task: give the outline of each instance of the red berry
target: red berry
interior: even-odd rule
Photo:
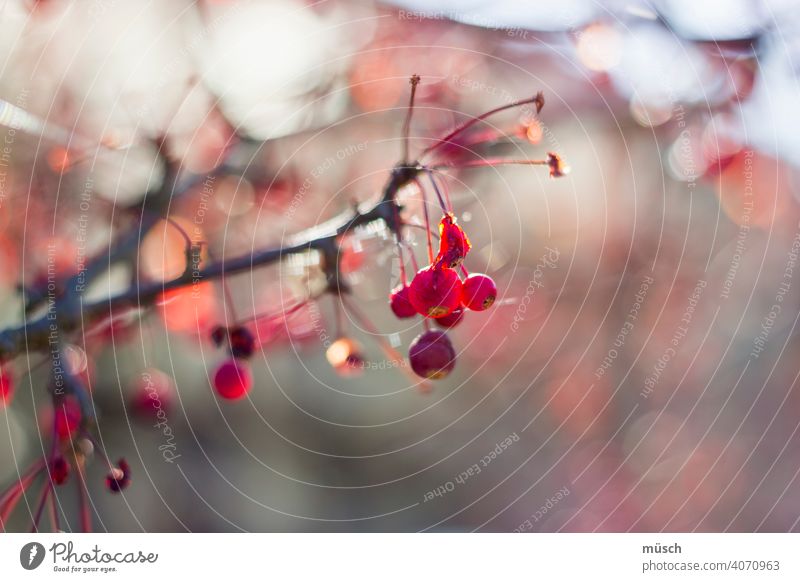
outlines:
[[[449,314],[443,317],[435,319],[436,324],[444,328],[452,328],[458,325],[461,321],[463,317],[464,313],[464,307],[458,307]]]
[[[0,407],[6,406],[10,405],[14,395],[14,381],[10,371],[6,370],[2,370],[0,373]]]
[[[409,348],[409,361],[414,372],[421,377],[431,379],[440,379],[446,377],[454,368],[456,355],[453,346],[445,332],[436,330],[430,330],[421,334],[414,339]]]
[[[410,287],[407,285],[400,285],[391,292],[390,297],[390,306],[395,316],[401,319],[405,318],[409,318],[417,315],[417,311],[412,304],[410,298]]]
[[[445,268],[428,267],[419,271],[411,282],[409,295],[412,304],[418,313],[427,317],[438,318],[447,315],[459,306],[461,299],[461,290],[462,284],[457,274],[453,269]]]
[[[462,298],[464,306],[473,311],[482,311],[488,309],[495,301],[497,294],[497,290],[496,285],[492,278],[483,274],[470,274],[463,283]]]
[[[440,267],[456,268],[461,264],[472,246],[470,242],[462,228],[456,224],[456,219],[452,213],[447,213],[441,220],[439,225],[440,237],[439,250],[434,265]]]
[[[63,457],[57,457],[50,463],[50,475],[52,480],[55,485],[62,485],[68,480],[70,469],[69,465]]]
[[[255,339],[253,335],[247,328],[241,326],[237,326],[229,329],[230,352],[233,357],[238,358],[246,359],[251,357],[255,350]]]
[[[66,396],[56,404],[55,413],[55,428],[58,438],[62,440],[67,440],[71,438],[77,430],[81,422],[82,416],[80,404],[74,396]]]
[[[217,369],[214,376],[214,387],[219,396],[226,399],[235,400],[243,398],[249,391],[252,385],[252,375],[249,367],[247,363],[234,357],[221,363]]]
[[[130,468],[128,464],[123,458],[118,461],[118,467],[113,467],[110,472],[106,477],[105,483],[107,488],[113,493],[117,493],[128,487],[131,481]]]

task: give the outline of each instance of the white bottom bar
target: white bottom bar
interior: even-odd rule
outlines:
[[[724,581],[735,580],[800,581],[797,534],[437,534],[42,534],[38,535],[8,534],[0,535],[0,573],[3,580],[93,579],[116,580],[166,580],[168,576],[200,575],[199,580],[324,580],[352,582],[362,580],[499,580],[589,580],[593,581],[662,580]],[[31,550],[31,542],[42,544]],[[29,572],[23,565],[30,567],[41,562]]]

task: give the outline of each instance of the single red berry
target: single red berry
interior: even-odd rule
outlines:
[[[252,356],[255,350],[255,339],[252,333],[246,327],[240,326],[236,326],[229,330],[230,351],[232,356],[236,358],[248,359]]]
[[[10,371],[4,368],[0,373],[0,407],[6,406],[10,405],[14,395],[14,380]]]
[[[130,467],[124,459],[120,459],[118,462],[118,467],[113,467],[106,477],[105,482],[107,488],[113,493],[117,493],[128,487],[131,481]]]
[[[463,317],[465,311],[463,307],[458,307],[449,314],[445,316],[435,319],[436,324],[444,328],[452,328],[458,325],[462,321]]]
[[[70,469],[69,465],[63,457],[57,457],[50,463],[50,473],[52,481],[56,485],[62,485],[68,480]]]
[[[55,409],[55,430],[57,435],[60,440],[67,440],[71,438],[78,429],[82,418],[82,414],[80,404],[74,396],[66,396],[57,403]]]
[[[326,352],[326,357],[329,362],[336,372],[343,376],[355,376],[361,374],[364,369],[364,359],[361,353],[361,346],[353,340],[348,338],[340,338],[331,344]]]
[[[421,377],[431,379],[440,379],[446,377],[454,369],[456,354],[451,342],[445,332],[436,330],[429,330],[416,337],[409,346],[409,361],[414,372]]]
[[[252,385],[252,374],[247,363],[236,358],[231,358],[221,363],[217,369],[214,376],[214,387],[219,396],[226,399],[235,400],[243,398],[249,391]]]
[[[445,268],[428,267],[419,271],[411,282],[409,296],[412,304],[418,313],[427,317],[438,318],[447,315],[460,305],[461,299],[461,290],[462,284],[457,274],[453,269]]]
[[[407,285],[400,285],[391,292],[390,297],[390,306],[395,316],[401,319],[408,318],[415,316],[417,312],[410,300],[410,287]]]
[[[434,265],[438,267],[447,267],[453,269],[460,266],[467,254],[471,248],[471,244],[467,236],[461,227],[456,224],[456,219],[452,213],[448,213],[441,219],[439,227],[440,235],[439,250]]]
[[[462,301],[465,307],[474,311],[482,311],[488,309],[495,301],[497,294],[497,290],[496,285],[492,278],[486,275],[473,273],[467,277],[463,284],[462,295]]]

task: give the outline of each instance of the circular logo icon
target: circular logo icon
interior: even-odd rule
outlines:
[[[23,568],[27,570],[33,570],[40,566],[45,557],[45,549],[43,545],[37,542],[30,542],[23,546],[20,552],[20,562]]]

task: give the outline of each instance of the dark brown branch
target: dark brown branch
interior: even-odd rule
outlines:
[[[51,344],[51,333],[56,325],[57,334],[67,334],[76,330],[82,325],[90,324],[107,317],[122,308],[139,308],[152,306],[165,292],[194,285],[223,276],[228,276],[277,262],[289,255],[318,250],[325,256],[338,256],[338,238],[354,228],[382,220],[392,232],[399,232],[396,195],[400,188],[412,181],[422,169],[417,164],[400,165],[394,169],[379,201],[365,210],[349,211],[331,220],[299,233],[288,241],[287,245],[258,251],[254,253],[215,262],[197,272],[190,270],[170,281],[141,283],[137,280],[130,288],[116,295],[84,304],[82,293],[69,292],[57,300],[52,312],[17,327],[0,331],[0,359],[8,359],[26,351],[47,350]],[[326,264],[326,272],[334,274],[338,280],[338,264]],[[341,290],[337,280],[329,281],[330,290]]]

